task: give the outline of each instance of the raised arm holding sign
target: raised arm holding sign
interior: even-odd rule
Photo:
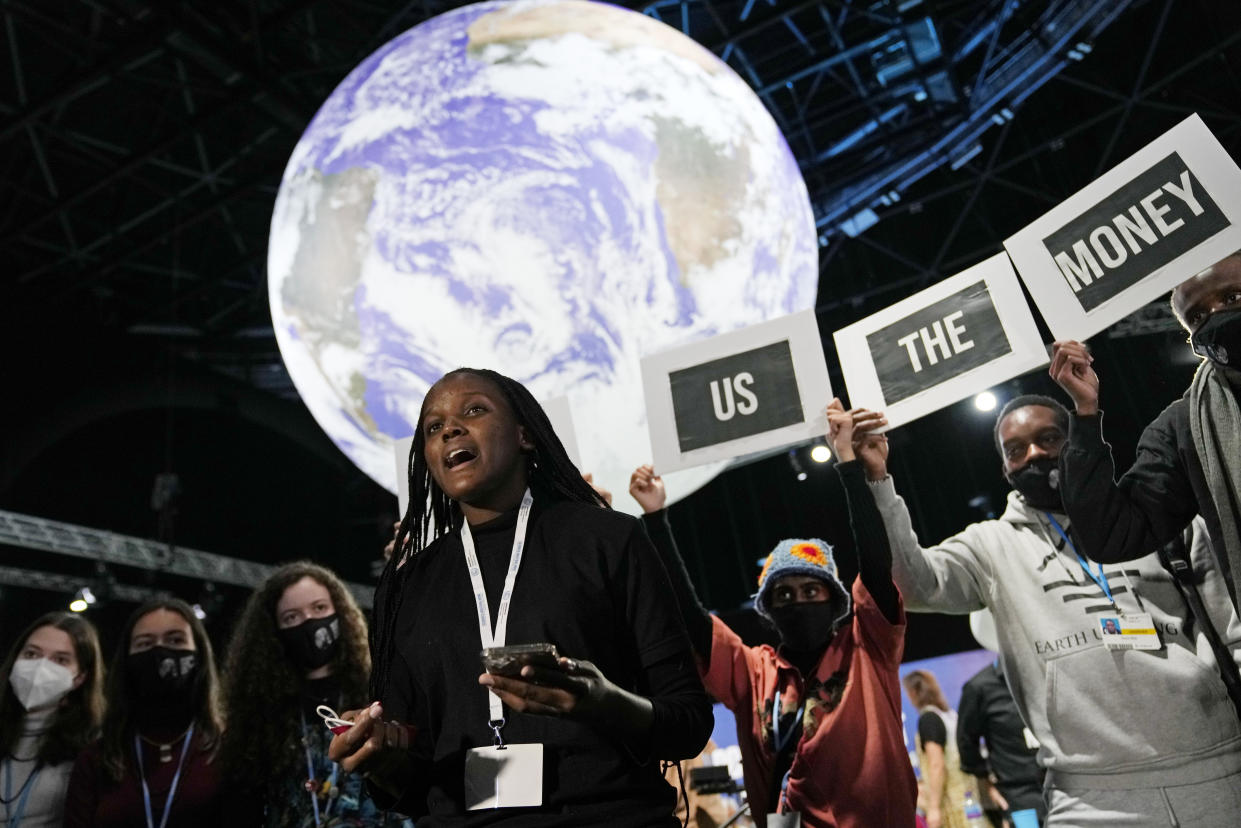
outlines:
[[[1204,358],[1186,395],[1169,406],[1142,434],[1135,463],[1117,482],[1110,451],[1102,436],[1098,383],[1088,352],[1079,342],[1056,342],[1050,373],[1075,401],[1076,415],[1071,422],[1069,443],[1061,457],[1065,508],[1076,525],[1082,526],[1082,542],[1091,559],[1107,562],[1138,559],[1178,535],[1198,513],[1204,518],[1221,572],[1229,582],[1234,605],[1241,605],[1241,517],[1238,513],[1241,491],[1241,418],[1236,394],[1241,378],[1241,255],[1233,254],[1182,283],[1173,291],[1172,308],[1191,336],[1192,348]]]

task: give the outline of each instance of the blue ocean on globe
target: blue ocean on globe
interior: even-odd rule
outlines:
[[[425,391],[444,372],[463,365],[497,369],[525,383],[542,400],[567,397],[576,439],[583,467],[612,492],[624,492],[632,468],[651,459],[638,361],[644,355],[813,306],[818,276],[816,231],[805,187],[795,160],[763,104],[732,70],[696,43],[648,16],[585,0],[480,3],[441,14],[393,39],[356,67],[324,103],[292,153],[274,209],[268,263],[271,312],[282,354],[302,398],[330,437],[365,473],[395,492],[399,467],[392,442],[412,432]],[[670,496],[683,496],[719,471],[719,463],[670,475]]]

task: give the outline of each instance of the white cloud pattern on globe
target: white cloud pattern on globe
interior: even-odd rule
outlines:
[[[817,281],[817,236],[804,182],[779,129],[750,88],[715,56],[679,32],[641,14],[583,0],[540,2],[486,2],[446,12],[398,36],[361,63],[326,100],[292,153],[274,208],[268,262],[270,304],[276,336],[290,375],[317,422],[356,465],[380,484],[396,492],[393,440],[412,433],[425,392],[442,373],[460,366],[492,368],[523,382],[539,399],[568,395],[583,464],[627,512],[638,508],[626,493],[630,471],[651,458],[638,365],[641,356],[813,306]],[[721,463],[668,475],[670,500],[688,494],[719,472]]]

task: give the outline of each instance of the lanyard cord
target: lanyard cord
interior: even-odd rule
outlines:
[[[777,688],[774,696],[772,721],[773,741],[776,755],[781,755],[798,729],[797,725],[803,717],[805,706],[804,698],[788,730],[782,734],[780,725],[781,713],[780,709],[781,693]]]
[[[22,820],[28,799],[34,787],[34,782],[43,768],[38,763],[28,776],[16,795],[12,794],[13,759],[7,757],[4,761],[4,772],[5,778],[3,803],[5,807],[6,825],[10,828],[18,828]],[[15,812],[10,813],[10,807],[16,798]]]
[[[309,730],[305,718],[304,711],[300,711],[302,734],[307,766],[308,790],[312,804],[314,819],[316,828],[321,825],[321,819],[317,792],[314,785],[315,774],[310,744]],[[328,780],[329,801],[325,804],[322,817],[330,815],[332,801],[330,792],[337,787],[338,781],[339,765],[333,761],[331,774]]]
[[[184,766],[189,747],[192,741],[195,725],[191,724],[184,737],[184,742],[176,772],[174,776],[165,801],[162,817],[159,823],[159,828],[166,828],[179,782]],[[144,800],[145,815],[148,828],[155,828],[150,792],[145,776],[142,757],[142,749],[139,735],[135,732],[134,743]]]
[[[1088,563],[1079,552],[1072,540],[1065,530],[1050,512],[1043,512],[1053,527],[1066,542],[1074,554],[1081,568],[1085,573],[1102,591],[1115,609],[1120,612],[1109,586],[1108,580],[1101,563],[1096,563],[1098,570],[1097,575],[1091,570]]]
[[[532,496],[528,487],[522,498],[514,534],[513,544],[495,624],[494,633],[484,584],[468,520],[463,520],[460,533],[468,570],[475,597],[481,643],[484,648],[503,646],[506,639],[507,623],[513,590],[522,558],[528,521],[532,505]],[[500,732],[505,723],[502,703],[497,695],[489,691],[488,696],[490,718],[488,724],[495,734],[495,747],[504,747]]]

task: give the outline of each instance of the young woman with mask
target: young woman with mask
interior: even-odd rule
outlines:
[[[384,826],[385,818],[368,796],[361,775],[346,774],[326,756],[332,735],[315,709],[324,704],[336,712],[365,703],[370,669],[366,622],[355,600],[341,580],[329,570],[306,560],[284,565],[271,574],[250,597],[231,639],[226,670],[226,707],[231,728],[224,741],[223,758],[232,793],[227,814],[230,827],[265,826],[272,828],[313,828],[330,825]]]
[[[436,382],[423,401],[409,461],[410,498],[391,560],[376,591],[373,697],[378,703],[354,713],[357,723],[333,742],[333,753],[348,767],[362,768],[399,811],[415,816],[418,826],[672,826],[676,793],[662,778],[658,760],[694,757],[710,736],[711,715],[663,568],[636,520],[611,511],[573,466],[541,407],[522,385],[493,371],[459,368]],[[479,650],[491,645],[553,645],[560,656],[484,674]]]
[[[65,797],[74,760],[82,748],[97,735],[103,712],[103,665],[96,629],[87,619],[74,613],[52,612],[39,618],[18,636],[0,669],[5,681],[0,689],[0,808],[0,826],[7,828],[58,828],[62,823]]]
[[[779,631],[780,647],[750,647],[699,603],[663,511],[667,493],[651,466],[639,467],[631,477],[630,492],[645,510],[644,522],[669,571],[707,690],[736,715],[746,787],[753,816],[758,827],[797,824],[819,828],[867,828],[914,825],[916,786],[904,743],[897,669],[902,656],[905,619],[900,596],[891,579],[891,555],[885,531],[854,450],[854,440],[883,440],[870,432],[886,424],[879,414],[845,412],[837,399],[827,409],[839,475],[848,501],[860,575],[849,591],[839,581],[830,545],[818,539],[784,539],[769,555],[759,576],[755,609]]]
[[[107,686],[108,707],[101,738],[82,752],[74,765],[65,810],[65,828],[166,828],[213,828],[222,824],[222,793],[217,749],[223,729],[216,669],[210,641],[200,620],[184,601],[171,598],[153,600],[136,609],[123,629]]]

